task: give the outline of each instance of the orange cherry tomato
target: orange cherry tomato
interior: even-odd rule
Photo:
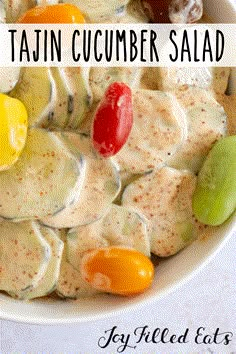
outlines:
[[[84,17],[78,7],[74,5],[70,4],[58,4],[54,5],[42,6],[37,6],[33,8],[28,10],[18,21],[18,23],[33,24],[54,24],[61,23],[65,24],[78,23],[84,23],[85,21]]]
[[[117,247],[108,247],[106,248],[96,249],[85,253],[82,259],[81,266],[81,274],[84,280],[88,282],[94,288],[102,291],[126,296],[141,293],[151,285],[154,275],[154,267],[149,258],[140,252],[133,249]]]

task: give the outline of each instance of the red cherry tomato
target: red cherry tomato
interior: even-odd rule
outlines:
[[[95,113],[93,124],[92,136],[94,148],[104,157],[109,157],[115,155],[120,150],[127,140],[131,130],[133,122],[132,95],[131,89],[125,83],[113,82],[107,89]]]

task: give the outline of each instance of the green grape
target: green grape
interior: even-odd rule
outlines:
[[[219,225],[226,221],[236,209],[236,135],[228,137],[222,139],[216,143],[208,155],[199,174],[196,189],[193,196],[193,210],[196,217],[202,223],[209,225]]]

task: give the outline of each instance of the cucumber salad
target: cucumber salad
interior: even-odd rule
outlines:
[[[76,299],[104,292],[129,296],[145,291],[151,285],[161,259],[172,256],[198,238],[202,233],[223,223],[235,212],[236,204],[236,95],[225,95],[231,71],[227,68],[89,68],[24,67],[20,68],[0,68],[0,291],[18,299],[27,300],[54,294],[62,298]],[[130,23],[165,22],[180,23],[207,22],[202,0],[113,0],[109,1],[99,0],[5,0],[0,2],[0,21],[10,23]]]

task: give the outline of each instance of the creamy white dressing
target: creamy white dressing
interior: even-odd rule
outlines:
[[[12,90],[18,81],[20,76],[20,68],[16,67],[15,68],[11,67],[0,67],[0,92],[2,93],[6,93]]]
[[[9,23],[13,23],[17,21],[25,12],[31,8],[35,7],[37,4],[37,0],[4,0],[5,9],[6,13],[6,22]]]
[[[169,8],[169,18],[172,23],[190,23],[198,21],[202,16],[203,12],[203,0],[172,0],[170,5]]]
[[[0,90],[22,100],[28,108],[30,126],[56,130],[55,138],[61,148],[58,158],[58,167],[54,161],[53,166],[57,173],[63,196],[62,200],[57,195],[57,205],[47,205],[46,200],[42,198],[46,206],[40,211],[41,223],[49,225],[55,230],[61,228],[60,237],[64,245],[63,254],[61,243],[57,241],[58,247],[48,246],[48,238],[41,242],[42,254],[47,249],[56,251],[50,262],[42,263],[45,276],[32,283],[25,276],[18,282],[21,286],[14,285],[11,277],[11,286],[21,292],[23,285],[29,286],[32,297],[46,294],[49,290],[50,284],[56,287],[56,291],[59,296],[73,298],[95,295],[97,291],[82,279],[80,266],[82,257],[86,251],[114,245],[131,247],[149,256],[151,252],[161,257],[166,257],[174,254],[184,248],[205,230],[205,226],[197,223],[192,214],[191,202],[196,180],[196,174],[214,142],[227,134],[236,134],[235,114],[236,106],[235,96],[225,96],[230,70],[226,68],[211,69],[207,68],[95,68],[78,70],[77,68],[27,68],[23,69],[19,81],[19,71],[10,68],[0,70]],[[126,82],[132,88],[133,96],[134,124],[128,141],[115,157],[104,160],[95,153],[90,136],[94,112],[107,87],[114,81]],[[71,0],[67,2],[77,5],[83,12],[88,22],[118,22],[129,23],[148,22],[140,6],[140,1],[131,0],[93,1]],[[58,0],[30,0],[24,1],[8,0],[3,8],[0,2],[0,21],[14,22],[28,9],[37,5],[54,4]],[[200,17],[202,9],[200,0],[184,1],[172,1],[183,7],[181,11],[176,10],[170,11],[171,22],[189,22],[189,16]],[[31,190],[31,183],[42,185],[51,171],[43,172],[38,165],[27,166],[27,161],[19,158],[19,171],[25,163],[27,172],[27,192],[21,201],[27,204]],[[60,161],[71,155],[65,166],[73,173],[73,159],[80,159],[80,154],[85,162],[82,167],[80,179],[75,170],[71,184],[61,179]],[[6,195],[0,204],[0,210],[7,210],[13,221],[19,220],[17,206],[11,207],[11,199]],[[35,259],[26,258],[23,253],[17,256],[24,267],[35,267]],[[45,190],[51,197],[53,186],[52,182],[45,184]],[[98,274],[96,282],[107,282],[102,275]],[[36,206],[32,204],[32,208],[38,219]],[[34,172],[39,168],[39,182]],[[45,142],[39,139],[38,144],[44,146]],[[36,202],[40,204],[40,190]],[[0,214],[1,226],[5,223]],[[8,188],[9,196],[14,188]],[[18,210],[22,208],[18,199]],[[7,221],[7,229],[11,223]],[[16,174],[16,179],[22,177]],[[19,194],[18,187],[15,195]],[[20,178],[17,183],[22,184]],[[39,238],[43,238],[43,231]],[[28,216],[31,210],[27,209]]]
[[[132,183],[126,188],[122,198],[122,204],[142,213],[150,222],[151,250],[153,253],[161,257],[166,257],[174,254],[196,238],[197,232],[192,215],[192,196],[196,182],[196,177],[192,172],[177,170],[167,167],[165,167],[154,171],[150,174],[144,176]]]
[[[180,147],[187,138],[187,124],[185,112],[178,103],[174,95],[160,91],[140,90],[133,90],[133,97],[134,124],[127,142],[118,154],[114,157],[121,169],[132,174],[141,173],[145,173],[168,163],[168,161]]]
[[[5,5],[3,1],[0,1],[0,23],[5,23],[6,21],[6,12]]]
[[[236,135],[236,118],[235,114],[236,110],[236,94],[234,94],[229,96],[218,92],[218,93],[215,94],[216,99],[223,107],[225,111],[227,116],[227,120],[228,134],[231,135]]]
[[[108,1],[100,0],[93,1],[95,0],[86,0],[88,1],[80,0],[64,0],[60,2],[66,3],[70,3],[75,5],[79,7],[82,12],[86,17],[87,21],[95,23],[100,22],[108,22],[111,17],[114,16],[118,15],[119,17],[119,10],[121,9],[128,4],[129,0],[112,0]]]
[[[223,93],[226,91],[229,79],[230,69],[225,67],[221,68],[208,67],[190,68],[186,67],[182,68],[158,68],[155,70],[159,72],[155,74],[160,76],[161,83],[160,84],[160,88],[165,91],[170,91],[175,89],[184,85],[200,87],[200,88],[209,89],[213,91]]]

